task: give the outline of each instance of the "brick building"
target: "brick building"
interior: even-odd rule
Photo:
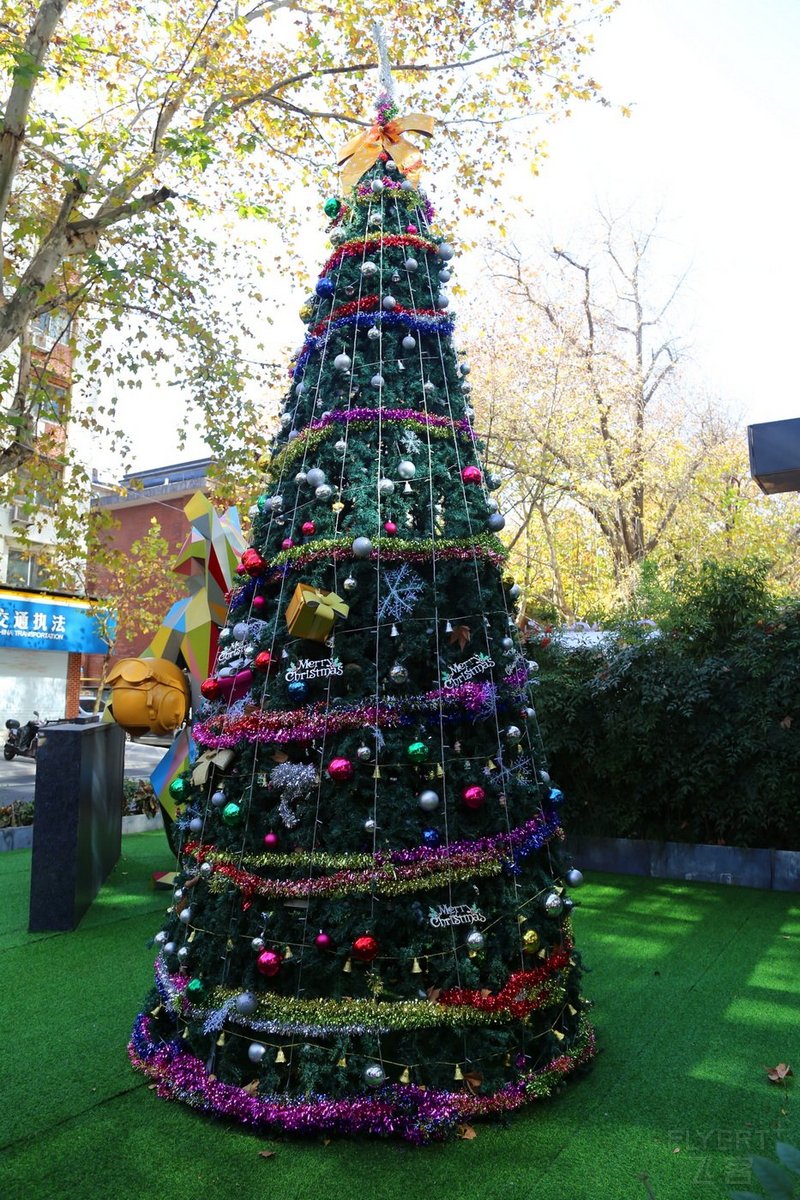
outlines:
[[[126,474],[118,486],[99,489],[92,502],[94,508],[113,517],[114,525],[105,540],[110,545],[128,554],[134,544],[145,539],[155,519],[160,527],[160,534],[169,547],[163,564],[164,580],[163,594],[153,606],[163,616],[176,597],[185,593],[183,578],[172,573],[173,564],[190,531],[183,507],[197,491],[208,492],[207,472],[213,460],[205,458]],[[149,643],[156,629],[151,623],[144,621],[128,634],[119,635],[108,661],[139,655]],[[87,695],[97,690],[105,664],[103,655],[95,654],[83,657],[83,688]],[[100,569],[92,578],[92,592],[114,601],[116,582]]]
[[[40,315],[31,325],[34,417],[29,459],[8,478],[11,484],[0,507],[0,714],[27,720],[36,709],[44,719],[77,716],[80,687],[81,653],[103,647],[96,618],[97,606],[87,597],[53,590],[47,586],[47,560],[57,541],[52,514],[62,482],[63,455],[70,404],[73,352],[70,321],[64,313],[52,312]]]

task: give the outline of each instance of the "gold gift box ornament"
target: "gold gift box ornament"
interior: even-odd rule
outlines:
[[[350,607],[334,592],[323,593],[311,585],[300,582],[296,587],[285,613],[288,630],[293,636],[322,643],[329,637],[337,617],[347,618]]]

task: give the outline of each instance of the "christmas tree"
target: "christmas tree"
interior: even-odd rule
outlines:
[[[174,901],[157,942],[155,989],[133,1030],[131,1059],[169,1097],[260,1129],[398,1135],[417,1143],[445,1137],[476,1117],[503,1114],[550,1093],[593,1056],[594,1042],[579,991],[580,966],[572,938],[569,888],[582,880],[562,853],[558,790],[547,776],[529,692],[532,669],[516,637],[515,602],[520,590],[503,576],[502,517],[491,494],[498,481],[484,476],[470,402],[469,369],[452,344],[453,321],[445,292],[454,254],[418,181],[422,161],[411,139],[432,132],[428,117],[399,118],[390,95],[381,96],[375,127],[344,148],[345,198],[325,202],[334,247],[301,314],[310,328],[295,361],[240,574],[193,736],[202,753],[192,772],[173,782],[183,839]]]

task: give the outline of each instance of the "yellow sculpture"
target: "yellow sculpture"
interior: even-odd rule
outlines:
[[[114,720],[133,736],[149,733],[163,735],[174,733],[185,721],[190,706],[190,689],[185,675],[174,663],[162,658],[147,659],[127,658],[119,661],[110,671],[107,680],[112,690],[111,710]]]

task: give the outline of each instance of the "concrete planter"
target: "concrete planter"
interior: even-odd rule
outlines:
[[[0,852],[8,850],[31,849],[33,840],[33,825],[29,826],[17,826],[0,829]]]
[[[9,827],[0,829],[0,851],[25,849],[30,850],[33,844],[34,825]],[[163,821],[160,813],[153,817],[149,817],[143,814],[137,814],[122,817],[122,834],[146,832],[152,830],[163,829]]]
[[[582,870],[641,875],[656,878],[690,880],[769,890],[800,891],[800,852],[627,839],[572,835],[568,836],[567,845],[578,867]]]

